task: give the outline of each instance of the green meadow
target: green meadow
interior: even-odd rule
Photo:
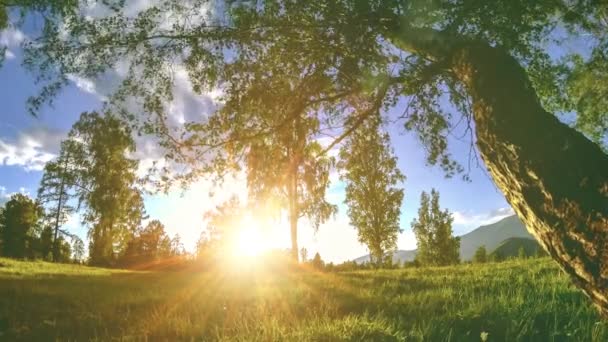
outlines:
[[[117,340],[122,341],[345,341],[602,341],[608,340],[608,325],[600,320],[594,308],[550,259],[533,259],[476,265],[466,264],[450,267],[324,273],[304,268],[288,269],[253,264],[229,272],[188,269],[177,271],[121,271],[79,266],[0,259],[0,340],[53,341]]]

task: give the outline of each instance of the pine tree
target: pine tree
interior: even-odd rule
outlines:
[[[400,208],[403,200],[403,189],[396,188],[405,178],[397,167],[397,161],[390,147],[389,135],[381,130],[379,114],[369,118],[358,131],[354,132],[341,149],[339,166],[344,169],[344,173],[341,177],[346,183],[346,197],[345,202],[348,206],[348,214],[351,224],[357,229],[359,241],[368,247],[372,261],[378,266],[385,264],[385,254],[396,249],[398,235],[402,230],[399,225]]]
[[[59,257],[60,247],[59,240],[60,234],[68,234],[59,228],[69,219],[69,217],[76,209],[68,202],[75,196],[74,189],[76,185],[78,175],[77,172],[78,166],[74,165],[73,160],[70,156],[82,152],[72,140],[69,139],[62,142],[59,157],[55,160],[49,162],[45,165],[43,174],[38,191],[38,201],[46,207],[46,221],[52,228],[52,260],[56,261]]]
[[[454,237],[451,226],[453,219],[450,212],[446,209],[445,211],[440,211],[439,200],[439,193],[433,188],[430,195],[423,191],[421,195],[421,205],[418,212],[418,218],[413,220],[412,227],[417,239],[417,250],[416,260],[423,265],[448,265],[458,263],[459,261],[460,237]]]
[[[323,260],[322,260],[320,255],[317,251],[314,256],[311,262],[312,267],[318,270],[322,270],[323,269],[325,264]]]

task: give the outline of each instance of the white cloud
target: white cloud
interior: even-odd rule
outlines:
[[[5,58],[8,60],[14,59],[16,57],[14,53],[11,51],[7,49],[5,52]]]
[[[79,88],[85,92],[91,94],[96,95],[100,97],[100,99],[103,99],[104,97],[100,95],[97,91],[96,86],[94,82],[88,79],[78,76],[71,74],[70,74],[66,77],[71,81]]]
[[[19,133],[16,139],[12,140],[0,138],[0,165],[17,166],[23,167],[27,171],[38,171],[43,169],[44,165],[55,157],[58,152],[61,140],[65,135],[65,133],[40,127],[27,130]]]
[[[4,57],[8,60],[14,59],[16,56],[14,50],[19,47],[19,46],[26,38],[25,34],[21,31],[13,28],[9,28],[2,31],[0,31],[0,47],[6,48],[4,53]]]
[[[503,207],[488,212],[482,213],[478,213],[455,211],[453,214],[454,224],[464,226],[468,228],[476,228],[480,226],[490,224],[509,216],[514,215],[514,210],[510,207]]]
[[[13,195],[19,193],[23,194],[27,196],[31,197],[31,193],[30,190],[24,187],[20,187],[18,192],[8,192],[6,187],[2,186],[0,186],[0,205],[4,205],[10,198]]]
[[[16,47],[25,40],[26,36],[22,31],[13,28],[9,28],[0,32],[0,46]]]

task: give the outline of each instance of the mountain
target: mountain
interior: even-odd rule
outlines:
[[[503,241],[491,254],[497,255],[499,259],[501,259],[513,257],[517,257],[519,252],[519,248],[523,248],[527,256],[533,256],[537,255],[539,249],[541,248],[537,241],[527,238],[510,238]]]
[[[516,215],[512,215],[489,225],[482,226],[468,233],[461,236],[460,256],[462,260],[471,260],[475,252],[480,246],[484,246],[488,252],[494,251],[502,242],[510,238],[523,238],[534,239],[534,237],[528,232],[523,224]]]
[[[401,263],[405,262],[410,262],[414,260],[416,255],[416,250],[398,250],[393,253],[393,263],[396,263],[398,261]],[[365,263],[370,261],[370,255],[368,254],[369,255],[362,256],[352,260],[358,264]]]
[[[500,220],[492,224],[481,226],[474,230],[461,236],[460,256],[462,261],[471,260],[476,250],[481,246],[485,246],[488,252],[494,251],[502,243],[511,238],[516,238],[535,239],[528,232],[517,216],[513,215]],[[402,262],[407,261],[413,261],[416,254],[416,250],[399,250],[394,252],[393,257],[394,262],[398,261]],[[370,258],[368,254],[353,260],[358,263],[368,262]]]

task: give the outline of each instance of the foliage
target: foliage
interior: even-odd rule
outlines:
[[[198,259],[206,264],[215,264],[219,261],[225,261],[225,258],[230,255],[238,243],[240,230],[248,217],[250,212],[248,208],[242,204],[239,198],[235,195],[224,202],[217,205],[213,209],[208,211],[204,214],[205,228],[202,232],[197,243],[197,249],[196,254]]]
[[[572,92],[573,101],[565,101],[567,89],[561,85],[571,69],[567,61],[553,61],[544,44],[560,26],[567,26],[569,38],[589,34],[595,39],[591,44],[600,48],[606,39],[602,32],[606,8],[593,1],[545,1],[532,4],[525,0],[509,1],[496,5],[479,1],[434,1],[431,5],[419,2],[335,0],[325,3],[266,0],[255,6],[234,3],[214,9],[204,0],[187,1],[163,0],[135,14],[121,8],[120,3],[97,4],[105,15],[90,17],[85,11],[72,13],[46,23],[42,36],[28,46],[26,64],[48,81],[42,92],[29,103],[35,113],[45,101],[52,100],[68,81],[67,74],[90,78],[100,77],[119,66],[128,73],[109,101],[142,132],[158,135],[170,159],[189,164],[191,172],[183,177],[188,181],[204,172],[216,171],[223,173],[259,147],[273,155],[291,144],[277,143],[296,131],[285,130],[299,120],[300,135],[297,141],[310,142],[311,133],[341,130],[347,135],[367,117],[383,106],[395,107],[400,97],[409,99],[405,112],[396,118],[408,129],[416,133],[428,151],[428,163],[439,164],[449,176],[464,169],[449,156],[446,137],[460,122],[471,123],[468,97],[441,64],[442,56],[429,56],[410,45],[395,44],[394,37],[414,41],[427,28],[436,29],[454,40],[474,39],[505,48],[526,67],[537,91],[547,108],[565,111],[578,96]],[[176,72],[186,71],[192,90],[198,94],[221,88],[221,108],[206,119],[186,122],[183,132],[171,132],[169,104],[174,98]],[[450,101],[462,116],[462,120],[455,120],[443,104]],[[259,170],[263,178],[278,171],[270,167]],[[133,106],[132,97],[141,100],[141,107]],[[582,119],[589,107],[580,106]],[[568,39],[553,43],[566,44]]]
[[[43,218],[45,216],[44,209],[38,202],[23,194],[14,194],[4,207],[0,212],[0,235],[2,242],[2,255],[9,257],[16,258],[42,259],[65,263],[71,261],[72,251],[71,245],[61,235],[56,241],[53,237],[53,230],[49,225],[44,225]]]
[[[304,263],[308,261],[308,253],[307,249],[303,247],[300,251],[300,261]]]
[[[433,188],[429,196],[424,190],[421,195],[421,205],[418,211],[418,218],[412,221],[412,230],[416,236],[417,244],[417,249],[416,260],[425,265],[448,265],[460,262],[459,261],[460,237],[454,237],[451,226],[453,219],[450,212],[446,209],[445,211],[441,211],[439,204],[439,193]]]
[[[525,250],[523,246],[520,246],[518,250],[518,258],[523,259],[527,258],[527,255]]]
[[[69,263],[73,261],[72,256],[72,247],[70,243],[62,236],[60,236],[55,243],[57,247],[57,256],[56,258],[54,257],[53,261],[63,263]]]
[[[53,244],[54,246],[53,229],[49,226],[45,226],[42,230],[39,238],[37,247],[40,253],[40,255],[44,260],[49,261],[58,260],[52,253],[54,252]]]
[[[505,257],[500,253],[495,251],[491,253],[490,253],[489,257],[489,261],[492,262],[500,262],[505,260]]]
[[[138,267],[149,266],[160,261],[174,256],[181,255],[183,246],[180,246],[179,240],[173,241],[166,233],[164,225],[159,220],[150,220],[144,228],[138,229],[130,239],[123,254],[118,261],[120,265],[130,267],[136,266]]]
[[[473,262],[476,263],[486,263],[488,260],[487,252],[485,246],[480,246],[476,251],[473,257]]]
[[[571,286],[569,278],[549,259],[516,260],[498,264],[461,265],[444,268],[419,268],[331,273],[279,271],[271,268],[260,274],[241,274],[226,276],[219,270],[196,272],[189,270],[165,272],[131,272],[70,265],[0,259],[0,293],[11,294],[0,297],[0,316],[7,320],[2,327],[3,338],[10,341],[67,340],[73,341],[139,339],[179,341],[185,340],[262,341],[320,341],[385,340],[442,341],[448,336],[455,341],[476,340],[482,331],[489,332],[489,341],[542,341],[549,340],[604,341],[608,339],[608,326],[599,316],[586,297]],[[56,315],[58,307],[62,309],[62,315]]]
[[[82,223],[89,224],[90,252],[90,263],[97,265],[113,265],[117,258],[125,249],[133,231],[138,228],[144,213],[142,194],[135,186],[137,161],[127,158],[126,153],[134,150],[135,146],[130,132],[120,120],[108,113],[104,115],[93,112],[82,114],[69,133],[69,138],[73,143],[66,145],[74,164],[78,165],[76,195],[86,207]]]
[[[325,264],[323,260],[322,260],[320,255],[317,251],[314,256],[311,262],[312,267],[318,270],[322,270],[324,268]]]
[[[45,21],[50,20],[57,20],[71,12],[72,16],[78,4],[78,0],[11,0],[10,2],[6,1],[0,1],[0,33],[7,28],[17,29],[22,25],[26,14],[36,13],[42,17]],[[0,44],[0,68],[4,60],[7,47]]]
[[[46,207],[45,216],[45,221],[53,230],[51,239],[52,247],[52,260],[58,260],[61,244],[59,243],[60,233],[69,236],[69,233],[60,229],[61,226],[66,223],[70,215],[75,212],[75,208],[69,204],[70,199],[75,197],[74,189],[77,185],[77,181],[79,176],[78,169],[82,170],[78,165],[74,165],[74,158],[70,156],[70,153],[75,153],[79,150],[74,146],[75,142],[69,139],[62,142],[59,156],[54,160],[50,161],[45,165],[43,175],[39,186],[37,199],[42,205]]]
[[[607,148],[608,126],[608,94],[608,41],[602,46],[598,46],[587,60],[578,55],[571,58],[573,66],[572,71],[569,75],[567,82],[569,99],[572,101],[574,110],[579,113],[576,118],[575,127],[588,135],[591,139]],[[608,29],[608,20],[606,23],[606,29]]]
[[[329,172],[334,160],[324,155],[323,148],[316,139],[319,133],[319,123],[317,118],[311,117],[303,110],[301,102],[305,101],[307,88],[303,88],[297,98],[292,99],[295,85],[304,85],[315,81],[304,77],[300,79],[290,79],[290,75],[297,75],[283,67],[281,72],[275,73],[276,79],[272,82],[263,86],[273,91],[273,97],[261,96],[257,89],[232,90],[240,92],[237,99],[227,101],[214,119],[224,122],[231,121],[236,117],[242,119],[246,126],[226,125],[229,130],[225,133],[240,142],[232,144],[244,157],[249,195],[252,200],[259,203],[268,202],[275,208],[265,208],[271,212],[285,210],[289,216],[292,244],[292,257],[297,260],[299,252],[297,242],[298,221],[302,218],[307,218],[315,230],[335,213],[338,208],[325,200],[325,192],[329,184]],[[259,139],[243,139],[242,137],[254,136],[267,127],[282,127],[265,133]],[[253,77],[261,77],[269,70],[253,68]],[[247,69],[237,68],[233,77],[239,77]],[[210,125],[206,129],[217,131],[223,128]]]
[[[397,161],[390,148],[388,134],[381,131],[380,118],[376,116],[369,119],[363,124],[361,128],[352,134],[341,150],[340,155],[341,162],[340,167],[344,169],[344,173],[341,177],[346,183],[346,197],[345,202],[348,206],[348,213],[351,224],[357,229],[359,241],[368,246],[373,260],[378,266],[385,262],[385,254],[391,252],[396,249],[398,235],[402,230],[399,225],[400,209],[403,197],[403,190],[396,188],[399,182],[403,182],[405,178],[397,167]]]
[[[34,250],[33,245],[40,227],[40,219],[43,214],[43,210],[39,203],[35,201],[23,194],[18,193],[11,196],[10,200],[6,202],[3,209],[0,213],[0,225],[2,241],[2,255],[9,257],[18,258],[32,257]]]
[[[74,235],[71,236],[72,240],[73,258],[76,263],[82,263],[85,256],[85,246],[83,241],[78,236]]]

